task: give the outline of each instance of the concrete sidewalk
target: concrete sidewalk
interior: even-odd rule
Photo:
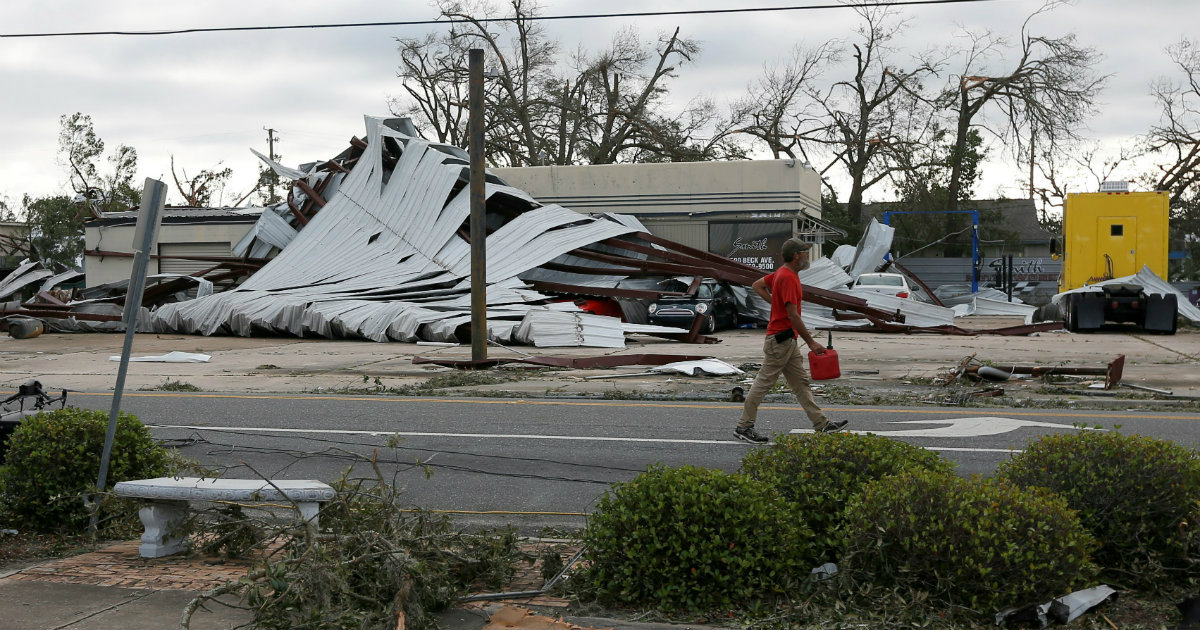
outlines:
[[[90,552],[0,574],[0,629],[131,630],[179,628],[184,609],[197,595],[245,575],[250,566],[250,561],[227,561],[214,557],[180,555],[149,559],[138,556],[138,541],[127,541]],[[439,616],[441,628],[459,630],[483,629],[492,616],[507,606],[506,616],[520,618],[523,612],[557,618],[581,628],[611,628],[615,630],[656,630],[690,628],[701,630],[709,626],[629,622],[612,619],[565,616],[568,600],[547,596],[483,602],[470,602],[446,611]],[[190,627],[196,630],[222,630],[241,626],[252,621],[252,614],[238,606],[238,597],[231,595],[220,598],[230,606],[209,603],[192,615]],[[522,566],[508,591],[536,590],[542,587],[539,566]],[[538,619],[528,619],[514,628],[546,628],[533,623]]]
[[[159,355],[174,351],[210,354],[210,362],[186,364],[130,363],[125,391],[154,390],[177,382],[208,392],[247,393],[335,393],[380,387],[415,386],[452,369],[411,363],[414,356],[470,359],[470,346],[445,346],[271,337],[246,338],[137,334],[133,355]],[[1017,337],[990,335],[969,336],[836,333],[833,342],[840,356],[843,378],[830,383],[867,390],[888,390],[923,383],[956,366],[967,355],[994,364],[1101,367],[1121,354],[1126,356],[1124,382],[1167,390],[1182,396],[1200,396],[1200,379],[1194,377],[1200,364],[1200,329],[1189,327],[1172,336],[1131,333],[1072,334],[1059,332]],[[112,391],[119,365],[108,357],[121,354],[122,334],[46,334],[23,341],[0,336],[0,389],[11,389],[31,378],[38,378],[48,390],[65,389],[89,392]],[[464,386],[460,391],[495,395],[496,390],[526,397],[605,394],[681,396],[696,392],[727,393],[745,377],[712,378],[671,375],[621,377],[647,368],[634,366],[624,368],[572,370],[501,368],[499,374],[520,374],[501,384]],[[762,330],[723,330],[718,344],[696,345],[634,335],[623,349],[571,348],[489,347],[488,358],[521,357],[522,353],[563,357],[582,357],[649,353],[712,356],[738,366],[762,361]],[[959,318],[962,327],[989,328],[1020,324],[1018,317]]]

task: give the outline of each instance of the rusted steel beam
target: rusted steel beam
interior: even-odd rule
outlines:
[[[305,201],[301,206],[301,211],[310,219],[319,212],[320,208],[316,206],[315,199],[307,194]],[[328,186],[332,177],[328,175],[318,182],[314,189],[320,198],[324,198],[325,190]]]
[[[589,267],[561,264],[562,263],[547,262],[539,266],[543,269],[583,275],[606,275],[621,276],[640,275],[642,270],[631,268],[623,268],[619,269],[615,268]]]
[[[891,264],[900,270],[920,286],[930,298],[934,304],[941,307],[945,307],[945,305],[923,281],[915,274],[896,261],[891,261]]]
[[[1012,374],[1030,375],[1040,377],[1056,374],[1067,375],[1105,376],[1105,389],[1111,389],[1119,384],[1123,374],[1125,355],[1120,355],[1104,367],[1039,366],[992,365],[993,368]],[[978,372],[979,366],[970,366],[965,369],[967,374],[974,374]]]
[[[866,315],[871,318],[886,322],[903,322],[905,318],[901,314],[870,307],[864,299],[810,286],[803,285],[803,300],[835,309],[847,310]]]
[[[687,266],[693,270],[685,275],[694,275],[699,274],[716,279],[748,286],[766,274],[759,270],[755,273],[748,273],[740,265],[732,266],[720,263],[714,263],[711,259],[698,257],[676,252],[633,243],[614,238],[610,238],[600,242],[606,245],[651,256]]]
[[[617,265],[628,265],[633,266],[647,273],[667,275],[694,275],[699,272],[709,275],[708,271],[683,264],[670,263],[626,258],[610,254],[601,253],[579,248],[570,253],[581,258]],[[712,274],[714,278],[718,274]]]
[[[82,313],[70,311],[61,311],[45,309],[28,309],[24,308],[8,309],[0,304],[0,313],[22,315],[44,319],[67,319],[71,318],[79,320],[107,322],[112,321],[122,321],[123,315],[109,315],[90,313]]]
[[[308,219],[305,215],[302,209],[295,204],[290,193],[287,202],[287,204],[292,213],[300,223],[302,227],[308,225]]]
[[[716,254],[677,243],[654,235],[647,232],[642,232],[636,234],[647,241],[709,262],[710,264],[744,272],[756,278],[766,275],[761,269],[737,262]]]
[[[307,182],[302,179],[297,180],[294,180],[294,184],[298,187],[318,206],[323,208],[327,201],[314,189]]]
[[[653,243],[683,251],[686,254],[678,254],[607,238],[603,243],[616,247],[621,247],[642,253],[675,260],[687,264],[697,266],[689,272],[680,275],[702,275],[747,286],[766,275],[762,270],[706,252],[685,246],[651,235],[639,233],[640,237]],[[866,300],[806,285],[804,289],[804,300],[820,305],[862,313],[884,321],[904,321],[903,315],[870,307]]]

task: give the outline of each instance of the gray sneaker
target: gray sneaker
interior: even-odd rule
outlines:
[[[849,420],[841,420],[839,421],[829,421],[821,428],[815,430],[816,433],[834,433],[839,431],[849,424]]]
[[[739,428],[741,427],[735,429],[735,436],[739,439],[751,443],[759,444],[768,442],[769,438],[758,433],[753,427],[745,428]]]

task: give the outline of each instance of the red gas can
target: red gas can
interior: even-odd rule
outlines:
[[[832,346],[832,333],[830,332],[826,351],[822,354],[817,354],[811,351],[808,354],[811,378],[814,380],[825,380],[834,379],[840,377],[840,367],[837,353]]]

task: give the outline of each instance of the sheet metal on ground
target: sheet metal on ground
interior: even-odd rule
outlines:
[[[236,250],[256,257],[279,247],[283,250],[237,289],[194,300],[163,305],[154,314],[154,326],[165,332],[249,335],[258,333],[367,338],[378,341],[460,341],[470,320],[470,241],[464,226],[469,217],[469,174],[464,153],[457,148],[420,140],[407,120],[366,117],[367,135],[336,159],[294,170],[266,160],[277,173],[296,181],[287,203],[263,211],[258,224]],[[572,304],[552,304],[560,296],[605,296],[621,298],[622,311],[633,325],[645,322],[646,280],[693,272],[738,285],[750,285],[762,272],[708,252],[696,250],[649,234],[636,218],[628,215],[584,215],[557,205],[542,205],[525,193],[487,175],[487,325],[491,340],[547,346],[623,347],[626,333],[673,334],[689,341],[716,341],[681,329],[649,331],[608,317],[580,314]],[[883,321],[903,321],[893,312],[873,308],[864,300],[812,287],[806,299],[864,313]],[[767,309],[754,295],[741,294],[749,316],[765,320]]]

